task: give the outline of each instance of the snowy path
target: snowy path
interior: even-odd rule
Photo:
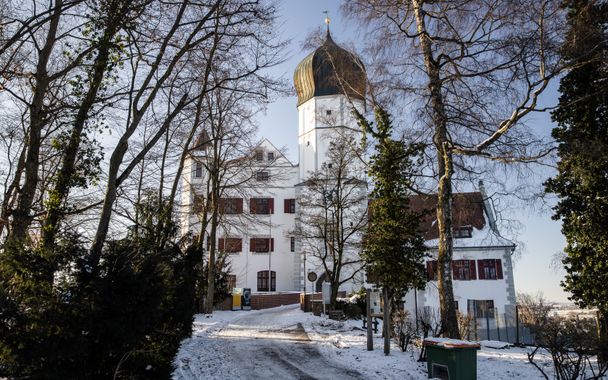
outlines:
[[[366,351],[366,333],[361,328],[361,321],[352,321],[339,322],[301,312],[297,304],[259,311],[216,311],[211,318],[198,314],[193,325],[193,336],[184,340],[174,361],[176,369],[173,374],[173,380],[224,379],[343,379],[424,380],[428,379],[426,363],[417,362],[420,352],[419,348],[412,347],[406,352],[402,352],[394,345],[389,356],[383,355],[381,334],[374,334],[374,351]],[[477,352],[477,378],[481,380],[543,380],[541,373],[527,361],[527,354],[533,348],[517,348],[499,349],[487,347],[488,342],[482,343],[482,349]],[[539,355],[537,362],[552,376],[551,357],[547,353]]]
[[[235,312],[233,317],[199,330],[196,321],[194,335],[183,344],[177,359],[178,368],[174,374],[175,380],[208,379],[212,378],[231,379],[243,378],[250,379],[363,379],[360,373],[324,356],[310,340],[303,327],[301,322],[294,318],[294,310],[298,309],[298,305],[251,312]]]

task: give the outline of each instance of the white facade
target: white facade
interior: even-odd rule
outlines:
[[[236,174],[232,180],[240,186],[228,186],[222,193],[220,203],[220,221],[217,233],[217,250],[228,252],[236,287],[250,288],[254,291],[283,291],[300,290],[300,265],[292,234],[294,223],[294,210],[291,204],[295,204],[295,193],[294,186],[298,181],[297,167],[290,163],[268,140],[264,140],[252,153],[254,158],[241,167],[235,167]],[[189,158],[185,169],[182,228],[182,233],[200,234],[200,224],[194,205],[197,192],[203,194],[206,184],[204,176],[197,177],[196,166],[196,156]],[[273,279],[270,290],[266,281],[269,270]],[[207,230],[203,239],[208,240],[209,232]],[[262,286],[258,286],[259,276]]]
[[[321,169],[323,164],[326,160],[330,142],[339,136],[347,134],[354,135],[359,142],[361,138],[361,132],[351,110],[353,106],[357,108],[359,112],[363,113],[365,108],[364,101],[357,99],[350,99],[343,95],[315,96],[298,107],[299,119],[299,142],[298,146],[299,152],[299,174],[300,182],[306,181],[310,173]]]
[[[262,278],[270,272],[275,279],[276,287],[271,283],[270,291],[301,291],[306,287],[307,291],[318,284],[307,281],[306,274],[314,271],[320,279],[325,271],[320,261],[305,251],[311,248],[294,237],[298,199],[307,188],[301,184],[308,179],[311,173],[320,170],[326,161],[330,143],[345,136],[351,136],[358,145],[362,136],[349,110],[351,105],[345,95],[330,95],[311,99],[298,107],[300,116],[299,165],[292,165],[266,138],[252,153],[255,158],[246,162],[241,169],[235,166],[234,171],[242,170],[243,174],[234,176],[233,182],[244,181],[239,187],[228,186],[220,198],[236,200],[242,205],[235,214],[222,213],[218,234],[218,250],[231,251],[227,247],[229,241],[234,245],[235,239],[240,241],[238,250],[230,252],[231,274],[235,276],[235,287],[250,288],[254,291],[267,291]],[[202,160],[207,155],[195,153],[185,162],[182,201],[182,233],[200,234],[200,225],[196,211],[196,196],[205,193],[206,179],[199,170],[197,177],[197,160]],[[350,187],[356,187],[355,192],[360,199],[355,215],[364,215],[367,205],[367,185],[360,179],[365,177],[361,163],[354,162],[350,171],[360,178]],[[261,213],[251,207],[255,199],[271,199],[270,209]],[[363,273],[340,289],[349,291],[363,286]],[[270,247],[261,249],[254,243],[268,238]],[[355,252],[351,248],[346,255],[357,257],[360,247]],[[363,101],[355,100],[355,104],[362,112],[364,105]],[[258,178],[257,172],[267,172],[267,178]],[[349,268],[345,268],[343,276],[350,276]],[[361,235],[353,238],[361,241]],[[208,239],[209,230],[203,238]]]
[[[298,107],[298,165],[292,164],[266,139],[251,154],[255,158],[233,166],[230,178],[236,186],[228,186],[222,195],[222,211],[217,235],[218,250],[229,251],[234,287],[251,288],[253,292],[268,291],[296,291],[317,289],[325,271],[318,258],[313,257],[310,242],[301,241],[294,236],[306,211],[297,207],[307,194],[306,182],[315,171],[326,170],[331,142],[349,135],[358,145],[362,136],[351,110],[354,105],[362,114],[365,109],[364,101],[356,97],[349,97],[340,93],[313,95],[311,80],[313,74],[302,69],[296,71],[296,87],[304,97]],[[483,227],[467,227],[470,235],[454,239],[454,263],[468,263],[468,270],[456,275],[453,282],[454,294],[460,312],[465,313],[482,306],[490,306],[499,313],[512,313],[515,303],[515,294],[511,256],[514,244],[499,236],[488,202],[483,201]],[[184,167],[182,201],[182,233],[201,234],[196,207],[196,198],[205,195],[207,181],[196,162],[205,159],[205,155],[194,153],[187,161]],[[407,294],[405,306],[412,315],[440,308],[436,280],[431,279],[424,289]],[[354,223],[367,212],[367,190],[363,162],[353,162],[351,170],[353,181],[351,186],[360,197],[359,203],[354,206],[348,220]],[[357,290],[364,284],[362,273],[345,284],[340,290]],[[437,242],[430,239],[427,243],[430,253],[427,264],[431,269],[437,254]],[[354,236],[355,243],[346,252],[347,256],[356,257],[360,251],[361,232]],[[299,65],[305,68],[316,63],[314,52]],[[306,275],[314,271],[319,279],[314,282],[309,282]],[[490,262],[494,269],[485,269]],[[348,276],[349,269],[345,268],[344,276]],[[203,238],[208,239],[209,230]],[[489,274],[480,277],[487,270]]]
[[[467,226],[464,233],[454,238],[454,246],[452,262],[452,279],[454,298],[460,313],[471,315],[479,319],[483,319],[487,316],[491,324],[490,328],[496,328],[496,318],[512,318],[515,312],[516,298],[513,275],[513,269],[511,257],[515,248],[515,244],[499,235],[489,203],[482,188],[480,199],[484,198],[483,211],[485,222],[482,228]],[[432,279],[426,284],[425,289],[409,292],[405,298],[405,307],[412,317],[422,313],[438,315],[439,305],[439,296],[436,275],[438,239],[425,241],[430,251],[430,255],[425,262],[428,276]]]

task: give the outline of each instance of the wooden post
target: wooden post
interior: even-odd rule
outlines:
[[[367,323],[367,350],[369,351],[373,351],[373,340],[372,327],[371,304],[371,289],[367,289],[366,294],[366,301],[367,317],[366,315]]]
[[[388,295],[388,287],[383,287],[384,308],[383,311],[383,324],[384,346],[384,354],[389,356],[390,350],[390,340],[391,336],[390,321],[390,301]]]
[[[487,337],[488,342],[490,339],[490,335],[489,318],[489,309],[486,308],[485,311],[486,315],[486,319]]]
[[[500,341],[501,341],[500,329],[499,324],[499,315],[497,312],[497,310],[499,309],[495,308],[495,317],[497,333],[497,340]]]

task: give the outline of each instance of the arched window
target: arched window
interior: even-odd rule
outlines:
[[[276,291],[276,271],[270,271],[271,278],[270,285],[270,290],[269,287],[269,270],[265,270],[257,272],[257,291]]]
[[[318,292],[322,292],[322,287],[324,282],[329,282],[329,273],[325,272],[319,276],[317,281],[316,282],[315,287],[315,291]]]

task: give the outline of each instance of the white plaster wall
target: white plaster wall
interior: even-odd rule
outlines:
[[[218,227],[217,238],[233,237],[242,239],[242,252],[230,254],[231,273],[237,275],[237,287],[248,287],[257,292],[257,271],[269,270],[269,254],[250,252],[250,237],[274,237],[274,251],[270,253],[270,269],[276,272],[277,280],[276,291],[286,291],[299,290],[299,273],[293,268],[300,265],[296,253],[290,251],[290,237],[294,227],[294,214],[284,213],[284,199],[295,199],[294,185],[298,182],[298,169],[283,157],[278,155],[277,149],[265,140],[258,148],[275,153],[276,160],[272,163],[260,162],[260,169],[270,172],[270,181],[251,180],[241,186],[226,190],[222,197],[238,197],[243,199],[243,215],[224,215]],[[195,191],[203,192],[205,184],[202,178],[194,178],[194,166],[189,162],[185,168],[183,176],[182,211],[182,233],[192,232],[194,234],[200,233],[198,219],[191,211],[191,202]],[[274,213],[270,215],[250,214],[249,200],[254,197],[272,197],[274,201]],[[250,175],[252,168],[243,168],[243,175]],[[239,182],[238,169],[234,181]]]
[[[301,180],[307,178],[309,173],[320,169],[326,159],[329,141],[336,136],[347,132],[346,126],[353,134],[360,130],[352,113],[351,109],[353,105],[362,113],[366,107],[362,100],[353,99],[351,103],[345,95],[329,95],[312,98],[298,107],[299,117],[299,175]],[[331,110],[331,115],[327,115],[327,110]]]
[[[296,250],[301,253],[302,258],[306,257],[306,268],[302,262],[301,271],[301,286],[305,286],[307,291],[315,287],[315,282],[308,281],[306,274],[312,272],[316,273],[318,278],[326,271],[319,254],[324,254],[324,247],[322,239],[299,239]],[[316,209],[309,207],[304,211],[305,205],[319,196],[318,192],[313,191],[305,186],[298,186],[296,193],[296,199],[306,199],[302,203],[298,202],[298,212],[296,221],[306,236],[316,236],[315,227],[300,222],[304,220],[310,220],[317,215],[322,218],[323,208]],[[344,223],[348,226],[350,220],[354,223],[366,214],[367,208],[367,188],[365,184],[356,185],[350,185],[351,189],[345,189],[344,193],[351,194],[345,203],[354,202],[348,208],[344,209]],[[347,292],[358,291],[364,284],[364,272],[360,270],[362,263],[343,266],[341,270],[341,281],[353,277],[344,283],[339,289]],[[344,252],[343,261],[355,261],[359,259],[363,235],[362,231],[354,231],[348,241],[348,246]],[[328,259],[328,264],[331,271],[332,260]],[[350,233],[348,227],[346,227],[346,233]],[[307,215],[302,217],[302,212]]]
[[[507,312],[512,303],[509,298],[508,283],[512,275],[509,264],[505,261],[505,247],[490,247],[481,249],[476,248],[460,249],[454,249],[453,261],[463,259],[469,260],[490,259],[502,259],[503,279],[491,280],[452,280],[455,300],[458,302],[459,311],[465,314],[468,312],[467,307],[469,299],[474,300],[493,300],[499,314]],[[437,281],[429,281],[424,290],[418,291],[417,298],[418,310],[422,310],[425,306],[429,306],[434,309],[439,310],[439,296],[437,286]],[[415,311],[414,292],[410,291],[405,298],[405,307],[413,316]],[[428,260],[436,260],[438,252],[434,251]]]

